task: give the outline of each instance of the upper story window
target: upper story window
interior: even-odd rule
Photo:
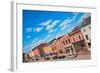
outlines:
[[[91,48],[91,43],[88,43],[89,48]]]
[[[69,44],[70,43],[70,39],[68,39]]]
[[[81,41],[81,36],[80,35],[78,36]]]
[[[65,41],[67,45],[67,40],[65,40]]]
[[[85,35],[86,39],[88,40],[89,39],[88,35]]]
[[[75,42],[74,36],[73,38],[73,42]]]
[[[64,46],[65,44],[65,42],[63,41]]]

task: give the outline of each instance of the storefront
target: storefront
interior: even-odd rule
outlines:
[[[77,52],[84,51],[82,50],[87,50],[86,44],[84,40],[76,42],[73,43],[73,44],[76,51]]]

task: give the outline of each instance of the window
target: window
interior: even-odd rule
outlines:
[[[91,29],[91,27],[88,28]]]
[[[86,39],[88,40],[89,39],[87,34],[86,36],[85,34]]]
[[[63,41],[64,46],[65,44],[65,42]]]
[[[80,35],[78,36],[81,41],[81,36]]]
[[[73,48],[71,47],[72,54],[74,52]]]
[[[75,39],[73,37],[73,42],[75,42]]]
[[[89,48],[91,48],[91,43],[88,43]]]
[[[61,50],[59,50],[59,53],[62,54],[64,52]]]
[[[66,49],[66,53],[70,53],[69,49]]]
[[[67,45],[67,40],[65,40],[65,41]]]
[[[70,39],[68,39],[69,44],[70,43]]]

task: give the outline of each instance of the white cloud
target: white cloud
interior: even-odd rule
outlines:
[[[56,29],[51,29],[51,31],[50,29],[48,33],[52,33],[56,31]]]
[[[45,28],[41,27],[36,27],[38,28],[34,28],[34,32],[39,32],[43,29]]]
[[[65,20],[58,26],[61,27],[62,27],[68,24],[69,22],[69,20]]]
[[[45,26],[49,25],[52,21],[52,19],[49,19],[49,20],[41,23],[40,25]]]
[[[42,39],[35,41],[37,42],[32,43],[32,48],[31,49],[41,44],[42,43],[46,42],[46,40],[44,39],[40,40]]]
[[[47,37],[48,38],[49,38],[53,35],[48,34]]]
[[[47,26],[46,29],[47,30],[48,30],[52,29],[55,25],[61,21],[62,20],[54,20],[56,21],[52,22],[52,24]]]
[[[37,38],[37,41],[28,45],[27,45],[23,48],[25,52],[28,52],[35,47],[44,42],[45,42],[45,39],[41,40],[42,39],[38,40]]]
[[[53,36],[50,34],[49,33],[45,39],[45,42],[49,42],[51,40]]]
[[[72,27],[67,29],[67,33],[70,33],[75,27],[76,26],[72,26]]]
[[[71,22],[75,20],[76,18],[80,13],[78,12],[74,12],[73,15],[75,16],[72,17]]]
[[[68,25],[69,24],[71,23],[71,19],[67,19],[65,20],[58,26],[61,27],[61,30],[64,30]]]
[[[56,33],[56,38],[60,37],[61,36],[65,34],[63,33],[58,33],[57,35]]]
[[[64,26],[60,29],[63,30],[67,28],[67,26]]]
[[[73,16],[71,20],[71,22],[75,20],[77,16]]]
[[[32,49],[32,45],[34,44],[29,44],[31,45],[26,45],[23,49],[23,51],[27,53],[28,51],[29,53],[30,49]]]
[[[28,27],[30,28],[26,28],[27,33],[28,32],[32,32],[32,27]]]
[[[29,38],[28,39],[32,37],[29,35],[25,37]]]
[[[42,40],[39,40],[32,45],[36,46],[43,42]]]
[[[73,16],[71,19],[67,19],[62,22],[59,26],[60,28],[61,26],[61,30],[63,30],[67,28],[69,23],[70,25],[71,23],[71,22],[75,21],[76,18],[78,14],[81,14],[79,12],[75,12],[74,11]]]
[[[38,39],[37,38],[33,40],[32,39],[32,43],[37,42]]]

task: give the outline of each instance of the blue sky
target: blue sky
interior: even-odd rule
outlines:
[[[66,34],[71,31],[74,27],[80,25],[80,24],[82,21],[82,19],[90,15],[89,13],[72,12],[62,12],[50,11],[46,11],[30,10],[23,10],[23,52],[26,52],[24,53],[28,52],[35,47],[41,43],[48,42],[54,38],[56,38],[64,34]]]

